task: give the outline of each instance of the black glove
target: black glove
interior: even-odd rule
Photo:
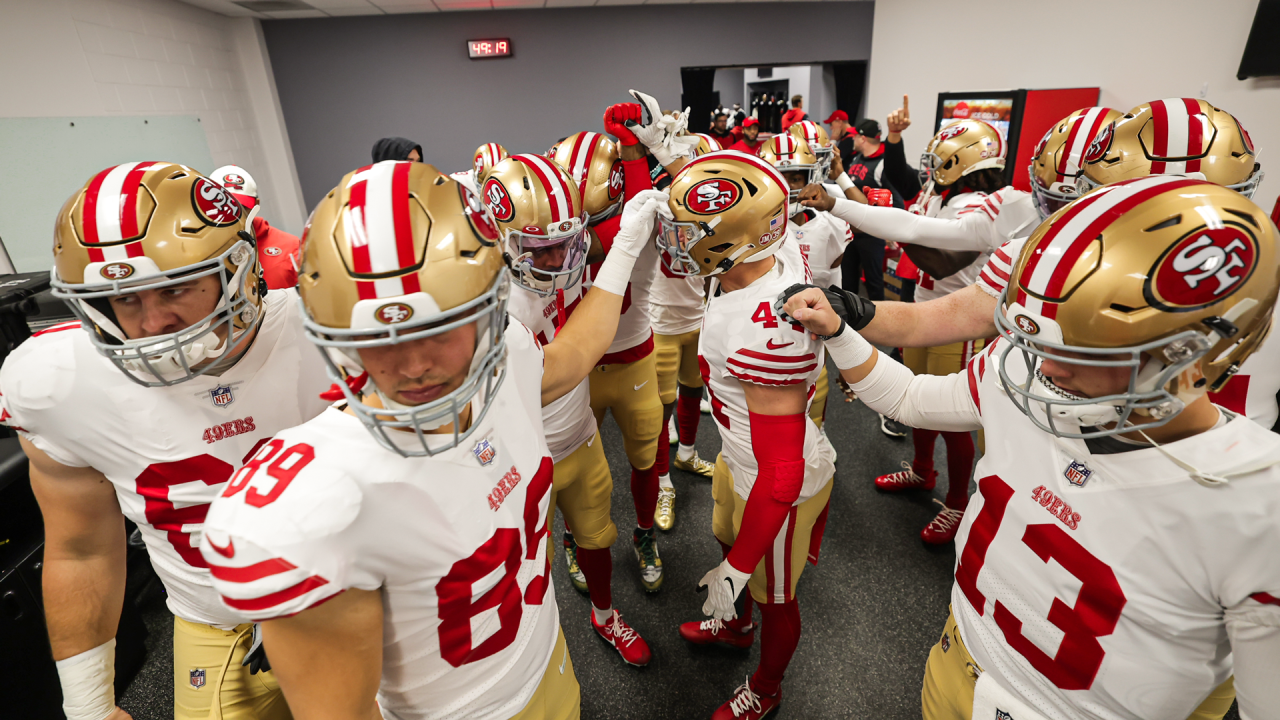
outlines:
[[[271,668],[262,640],[260,624],[254,623],[252,633],[252,645],[242,661],[242,666],[249,666],[251,675],[261,672],[269,672]]]
[[[856,331],[865,328],[874,318],[876,308],[874,303],[839,287],[833,285],[826,289],[822,289],[834,311],[847,324]],[[782,292],[775,304],[775,312],[788,321],[792,321],[783,310],[785,303],[794,295],[806,289],[818,287],[813,285],[794,284]]]

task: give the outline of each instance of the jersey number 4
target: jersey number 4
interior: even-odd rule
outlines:
[[[1098,639],[1113,633],[1127,600],[1111,567],[1094,556],[1057,524],[1028,524],[1021,541],[1044,562],[1054,560],[1081,582],[1081,586],[1074,607],[1055,597],[1047,619],[1065,634],[1057,652],[1052,658],[1022,634],[1022,622],[999,600],[995,600],[993,618],[1009,645],[1024,657],[1037,671],[1063,690],[1085,690],[1090,688],[1102,663],[1105,653]],[[989,549],[998,532],[1014,490],[997,475],[981,478],[977,484],[985,502],[971,527],[956,570],[956,582],[973,608],[981,615],[985,614],[986,597],[976,586]]]
[[[539,574],[530,579],[522,591],[517,580],[523,562],[536,560],[538,550],[545,547],[550,530],[542,502],[550,493],[554,468],[550,458],[544,458],[537,472],[527,488],[523,513],[523,532],[514,528],[500,528],[467,558],[455,562],[448,573],[437,583],[440,653],[454,668],[487,658],[507,648],[516,639],[525,605],[542,605],[549,584],[550,556],[548,552]],[[476,644],[472,630],[486,627],[495,620],[491,617],[473,626],[473,620],[495,609],[498,629],[481,642]],[[474,597],[473,586],[501,571],[501,578],[478,597]]]

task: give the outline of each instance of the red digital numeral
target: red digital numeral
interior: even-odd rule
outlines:
[[[437,583],[439,625],[438,632],[442,657],[455,667],[486,658],[506,648],[515,639],[523,613],[522,602],[532,605],[542,604],[549,582],[550,558],[548,554],[541,574],[530,580],[522,594],[517,582],[522,559],[536,559],[539,542],[544,544],[550,531],[546,515],[541,508],[542,500],[550,494],[553,477],[553,464],[545,457],[526,490],[526,498],[523,510],[525,548],[523,554],[521,533],[514,528],[501,528],[469,557],[454,563],[448,574]],[[498,607],[499,630],[476,647],[473,642],[471,621],[477,614]],[[504,573],[497,583],[478,599],[472,600],[474,584],[501,568]]]
[[[207,454],[176,461],[151,464],[135,480],[136,492],[145,499],[145,519],[155,528],[166,532],[168,540],[182,559],[190,566],[200,568],[208,567],[198,549],[192,546],[190,532],[183,530],[184,526],[203,524],[208,511],[209,503],[199,503],[177,508],[169,496],[172,486],[199,481],[211,486],[226,482],[234,469],[230,464]]]
[[[772,306],[770,302],[765,301],[760,303],[750,319],[754,322],[759,323],[765,328],[774,328],[778,327],[778,318],[774,315]]]
[[[992,617],[1011,647],[1024,657],[1037,671],[1063,690],[1084,690],[1090,688],[1106,654],[1098,639],[1113,633],[1127,601],[1112,568],[1087,550],[1063,528],[1051,523],[1027,525],[1021,541],[1045,563],[1054,560],[1082,583],[1074,606],[1069,606],[1059,598],[1054,599],[1047,619],[1065,634],[1057,651],[1052,658],[1022,634],[1022,622],[997,598]],[[992,475],[978,481],[985,502],[971,528],[956,571],[956,581],[972,606],[981,616],[985,611],[985,597],[975,585],[985,561],[987,552],[998,531],[1014,490],[999,477]]]

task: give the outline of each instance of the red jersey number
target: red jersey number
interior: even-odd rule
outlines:
[[[1106,654],[1098,640],[1114,631],[1126,602],[1126,598],[1112,569],[1089,552],[1057,524],[1029,524],[1022,538],[1023,543],[1045,563],[1055,560],[1082,583],[1074,607],[1055,597],[1047,619],[1065,633],[1057,652],[1052,658],[1022,634],[1022,623],[1007,606],[996,599],[993,618],[1009,645],[1018,652],[1039,672],[1062,690],[1082,690],[1090,688]],[[1014,490],[997,475],[981,478],[977,484],[985,502],[971,527],[956,570],[956,581],[972,607],[981,615],[985,614],[986,597],[977,587],[977,580],[985,563],[987,553],[1002,523]]]
[[[517,580],[522,561],[535,559],[540,545],[545,546],[550,529],[541,503],[550,493],[553,476],[553,463],[545,457],[527,489],[523,511],[524,529],[500,528],[470,556],[456,562],[436,586],[440,624],[438,628],[441,656],[455,668],[487,658],[507,648],[515,640],[523,613],[523,604],[542,605],[549,582],[550,554],[546,558],[541,573],[530,580],[522,593]],[[472,634],[472,621],[477,615],[497,607],[498,631],[477,645]],[[503,570],[501,578],[478,598],[474,598],[474,585],[499,570]]]

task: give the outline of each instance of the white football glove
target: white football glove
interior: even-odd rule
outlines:
[[[738,571],[726,559],[716,568],[706,574],[699,583],[699,587],[708,587],[708,597],[702,608],[704,614],[723,621],[735,619],[737,615],[734,604],[738,596],[746,586],[751,574]]]
[[[639,192],[625,204],[619,223],[619,228],[607,257],[592,284],[612,294],[624,295],[636,260],[646,242],[652,238],[656,218],[659,213],[669,218],[673,217],[668,205],[669,197],[666,192],[650,189]]]
[[[678,158],[691,156],[699,141],[696,136],[680,135],[687,130],[689,109],[669,115],[663,114],[654,96],[632,89],[630,93],[643,108],[642,124],[629,128],[662,166],[668,166]]]

